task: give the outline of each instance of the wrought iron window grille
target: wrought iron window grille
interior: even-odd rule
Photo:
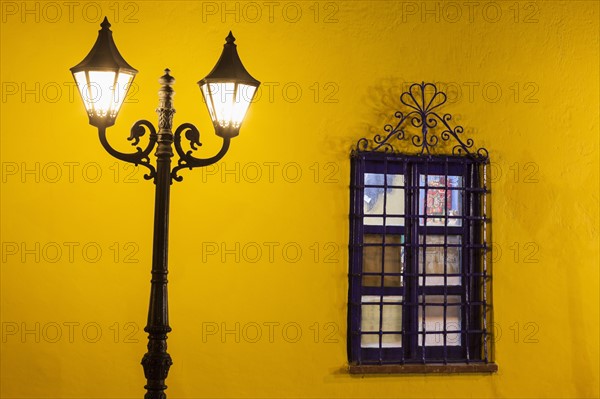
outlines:
[[[361,367],[372,365],[451,364],[467,363],[471,364],[491,364],[491,277],[488,216],[489,196],[488,176],[489,154],[485,148],[476,148],[472,139],[463,137],[463,126],[451,126],[452,115],[438,112],[448,98],[433,83],[411,84],[399,99],[406,109],[394,113],[397,123],[384,125],[384,134],[376,134],[372,139],[360,138],[351,152],[350,253],[348,328],[348,353],[351,364]]]
[[[413,83],[408,90],[400,94],[400,102],[406,107],[406,111],[396,111],[394,117],[398,120],[396,124],[386,124],[383,129],[384,133],[375,135],[372,139],[362,138],[358,140],[354,151],[370,151],[399,152],[394,146],[393,140],[404,141],[408,140],[415,147],[414,151],[406,150],[421,155],[433,155],[435,148],[445,143],[451,143],[452,139],[456,142],[452,147],[451,155],[464,155],[474,158],[485,160],[489,157],[487,149],[483,148],[474,149],[474,140],[470,138],[463,139],[464,128],[460,125],[452,126],[452,115],[448,113],[440,114],[439,110],[447,101],[447,95],[443,92],[438,90],[437,86],[432,83]],[[409,135],[406,130],[409,126],[418,130]],[[441,134],[435,133],[437,128],[442,128]]]

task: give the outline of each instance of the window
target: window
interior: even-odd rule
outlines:
[[[487,159],[465,156],[402,155],[397,153],[370,151],[355,151],[351,157],[350,270],[348,349],[351,365],[470,364],[486,364],[490,362],[490,306],[488,302],[491,279],[487,259],[487,189],[485,182]],[[488,367],[483,371],[495,371]]]
[[[405,109],[394,112],[395,124],[390,123],[371,139],[360,138],[352,152],[351,163],[349,302],[348,307],[348,353],[351,373],[427,372],[492,372],[498,369],[491,359],[491,277],[488,242],[489,235],[487,169],[490,160],[486,148],[476,148],[472,139],[463,137],[463,126],[451,126],[452,114],[438,112],[448,98],[433,83],[413,83],[399,98]],[[393,144],[409,147],[399,151]]]

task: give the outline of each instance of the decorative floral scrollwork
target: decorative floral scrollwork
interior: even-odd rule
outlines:
[[[422,82],[421,84],[415,83],[410,86],[408,90],[400,95],[400,101],[408,110],[407,114],[400,111],[395,112],[394,117],[398,119],[397,125],[386,124],[383,129],[386,134],[376,134],[372,139],[362,138],[358,140],[355,147],[355,151],[373,151],[392,152],[396,151],[391,142],[394,140],[403,141],[408,138],[404,129],[408,126],[420,130],[409,138],[414,147],[420,150],[420,154],[432,154],[435,148],[443,142],[449,142],[452,138],[456,143],[452,149],[452,155],[466,155],[478,158],[488,158],[488,151],[484,148],[480,148],[473,152],[474,141],[470,138],[464,141],[460,137],[464,131],[463,127],[459,125],[452,127],[450,123],[452,119],[452,115],[448,113],[441,115],[436,111],[447,101],[446,93],[439,91],[435,84]],[[437,127],[443,129],[439,136],[434,132]]]
[[[148,129],[151,135],[156,135],[156,131],[153,125],[149,121],[145,120],[140,120],[136,122],[133,125],[130,130],[130,136],[126,139],[129,141],[133,141],[131,146],[136,146],[139,142],[140,137],[144,136],[146,129]]]
[[[193,125],[189,124],[185,124],[181,126],[188,125],[190,126],[185,126],[186,130],[185,137],[189,142],[190,140],[190,145],[193,150],[198,150],[197,146],[202,146],[202,143],[200,141],[200,134],[198,130]]]
[[[192,155],[202,144],[200,141],[200,134],[197,128],[192,123],[184,123],[177,128],[173,137],[173,143],[176,151],[179,156],[178,164],[172,169],[171,174],[172,179],[179,182],[183,180],[183,177],[178,175],[178,171],[185,168],[189,168],[190,170],[195,167],[200,167],[209,165],[214,163],[221,159],[229,149],[230,139],[228,138],[224,138],[222,148],[215,156],[208,158],[197,158]],[[185,151],[181,144],[181,138],[182,132],[190,144],[191,150]]]
[[[127,139],[137,151],[133,153],[125,153],[115,150],[108,142],[105,128],[99,128],[99,134],[100,140],[104,148],[114,157],[120,160],[138,165],[142,165],[148,168],[150,172],[144,175],[145,180],[153,180],[156,176],[156,168],[150,163],[150,155],[158,140],[158,135],[156,129],[151,122],[144,120],[140,120],[135,122],[130,131],[130,135]],[[224,138],[222,146],[219,152],[211,158],[196,158],[193,154],[203,145],[200,141],[200,133],[194,125],[189,123],[184,123],[178,127],[173,135],[173,144],[176,152],[179,156],[178,164],[171,171],[171,178],[176,181],[182,181],[184,178],[178,175],[179,170],[185,168],[193,169],[191,168],[206,166],[214,163],[220,160],[229,149],[230,142],[230,138]],[[147,146],[143,149],[137,145],[140,143],[140,138],[144,136],[149,131],[149,141]],[[181,142],[182,134],[189,142],[189,150],[184,150]]]
[[[132,141],[132,146],[136,146],[136,153],[125,153],[115,150],[107,141],[105,128],[99,128],[99,136],[101,143],[106,150],[110,154],[114,157],[123,161],[136,165],[142,165],[149,169],[149,173],[145,174],[144,177],[146,180],[150,180],[154,178],[156,174],[156,169],[150,162],[150,158],[149,156],[157,141],[157,133],[152,123],[146,120],[142,120],[135,122],[130,131],[130,135],[127,139],[128,141]],[[140,141],[140,137],[145,135],[146,130],[150,132],[148,145],[143,149],[137,145]]]
[[[393,116],[399,120],[395,126],[391,124],[386,124],[383,129],[385,133],[384,135],[376,134],[371,142],[365,138],[360,139],[357,144],[357,149],[364,151],[373,150],[371,151],[393,152],[394,150],[393,146],[388,141],[394,138],[398,140],[403,140],[405,137],[405,133],[401,126],[404,122],[406,118],[402,112],[398,111]]]

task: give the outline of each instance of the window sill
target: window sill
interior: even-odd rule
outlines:
[[[498,365],[494,363],[474,363],[468,364],[464,363],[450,364],[443,364],[416,364],[394,365],[349,365],[348,370],[350,374],[453,374],[476,373],[493,373],[498,371]]]

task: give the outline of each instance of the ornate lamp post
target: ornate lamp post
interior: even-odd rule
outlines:
[[[167,276],[168,272],[168,231],[170,187],[173,180],[180,182],[183,178],[177,174],[180,169],[208,166],[220,160],[228,151],[231,138],[237,136],[246,113],[260,83],[246,71],[237,53],[234,36],[230,32],[220,58],[214,68],[199,84],[215,128],[215,133],[223,139],[222,149],[211,158],[196,158],[193,154],[201,144],[199,130],[193,125],[185,122],[172,133],[174,84],[175,80],[167,68],[160,80],[158,115],[158,132],[149,120],[139,120],[133,124],[128,139],[137,150],[132,153],[123,153],[112,148],[106,139],[106,128],[114,125],[119,110],[137,71],[126,62],[117,49],[110,29],[110,24],[105,17],[95,44],[84,60],[71,69],[81,94],[91,125],[97,127],[101,144],[114,157],[123,161],[147,167],[150,171],[144,177],[155,182],[155,206],[151,289],[147,325],[144,330],[149,334],[148,351],[141,360],[147,381],[145,399],[166,399],[165,382],[172,360],[167,351],[167,335],[171,330],[168,318]],[[137,146],[145,132],[149,131],[149,142],[144,149]],[[181,144],[182,133],[190,143],[191,150],[185,151]],[[170,167],[174,148],[179,158],[176,166]],[[150,161],[150,154],[156,146],[156,168]]]

